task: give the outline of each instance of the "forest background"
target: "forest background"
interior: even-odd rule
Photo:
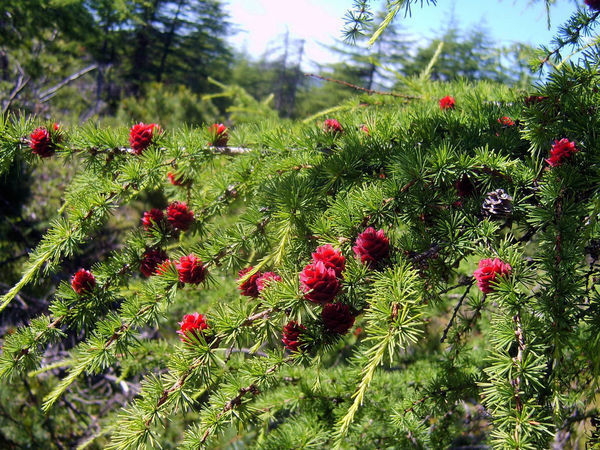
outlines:
[[[8,0],[2,4],[5,11],[0,26],[0,92],[2,111],[17,110],[76,123],[92,119],[114,118],[118,121],[159,121],[165,126],[177,123],[197,124],[219,120],[241,121],[244,115],[231,115],[233,106],[240,107],[240,87],[254,100],[263,102],[281,117],[304,118],[325,108],[335,106],[356,92],[351,89],[304,76],[303,70],[309,62],[304,51],[305,42],[290,33],[276,37],[262,55],[242,54],[230,44],[230,38],[241,35],[240,26],[230,22],[227,3],[219,1],[180,0],[174,1],[121,0],[81,1]],[[461,31],[460,24],[452,15],[444,23],[431,25],[438,31],[434,39],[424,40],[403,28],[404,21],[396,21],[372,48],[363,37],[352,46],[340,41],[322,44],[342,62],[317,65],[316,74],[338,79],[370,89],[392,90],[399,77],[418,74],[427,66],[440,40],[446,43],[431,75],[432,80],[451,80],[463,77],[470,80],[491,80],[526,86],[531,79],[527,64],[532,48],[521,42],[503,46],[494,40],[484,24]],[[544,10],[538,6],[541,22],[545,22]],[[376,17],[373,26],[379,23],[383,17]],[[269,115],[268,109],[262,109],[260,114]],[[230,87],[225,89],[214,81]]]

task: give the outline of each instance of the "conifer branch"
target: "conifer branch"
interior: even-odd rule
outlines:
[[[382,364],[387,350],[391,360],[394,356],[393,351],[396,346],[405,347],[408,343],[416,341],[419,331],[416,327],[422,323],[419,319],[421,306],[419,300],[419,295],[415,285],[418,276],[416,271],[407,264],[398,266],[393,270],[389,270],[378,278],[373,285],[371,308],[367,314],[368,325],[376,330],[367,340],[376,343],[371,347],[367,348],[363,353],[368,362],[361,370],[361,380],[353,396],[353,402],[343,418],[337,422],[335,433],[335,447],[339,448],[350,427],[359,408],[362,404],[367,390],[374,376],[376,368]]]
[[[23,287],[30,283],[38,274],[46,262],[51,258],[58,260],[62,253],[70,251],[70,248],[65,248],[66,245],[71,245],[75,235],[81,234],[80,230],[85,226],[87,221],[99,210],[106,215],[108,206],[112,204],[111,208],[115,208],[117,204],[113,202],[119,198],[124,196],[132,185],[132,183],[125,183],[119,191],[115,191],[108,193],[104,199],[100,198],[99,202],[96,206],[92,206],[83,217],[78,218],[68,231],[64,232],[63,236],[54,236],[47,234],[44,241],[39,244],[36,250],[46,246],[51,247],[39,256],[35,252],[31,255],[34,259],[30,264],[29,268],[23,275],[20,281],[10,290],[0,298],[0,312],[2,312]],[[234,155],[248,153],[253,149],[238,147],[210,147],[214,154]],[[160,164],[159,167],[164,167],[171,166],[175,160],[173,160]],[[131,148],[121,148],[120,152],[131,152]],[[193,157],[197,155],[192,153],[183,157]],[[87,236],[83,235],[77,240],[82,241]],[[100,153],[100,150],[94,149],[94,154]],[[115,149],[109,149],[105,151],[115,152]],[[80,150],[87,151],[90,149]],[[58,237],[58,241],[54,240]]]
[[[0,298],[0,312],[2,312],[21,290],[25,286],[30,283],[40,270],[45,262],[52,256],[53,252],[51,249],[40,255],[37,259],[28,269],[23,275],[19,282]]]
[[[341,448],[343,439],[346,435],[357,411],[363,402],[365,394],[373,378],[376,369],[382,362],[385,355],[385,351],[392,341],[393,336],[393,332],[390,330],[383,340],[382,340],[374,347],[369,350],[370,355],[368,363],[363,369],[361,373],[362,378],[357,390],[353,395],[353,402],[344,417],[338,421],[335,436],[335,448]]]
[[[153,419],[153,415],[157,413],[159,409],[169,398],[172,394],[184,387],[185,382],[191,374],[193,374],[196,369],[206,362],[206,357],[203,355],[190,364],[188,369],[182,374],[172,386],[164,390],[160,396],[153,409],[152,415],[145,421],[146,427],[149,427]],[[250,316],[240,323],[241,327],[252,325],[255,321],[263,319],[273,312],[275,308],[268,308],[267,310],[254,314]],[[209,349],[216,349],[222,341],[223,337],[221,336],[216,336],[209,344]]]
[[[244,397],[249,393],[251,393],[256,396],[260,393],[259,388],[259,382],[256,381],[247,386],[240,388],[237,395],[226,402],[222,409],[216,416],[214,419],[215,424],[206,428],[199,442],[202,446],[206,441],[214,432],[217,423],[230,411],[241,404]],[[280,366],[293,360],[293,357],[290,357],[278,362],[266,370],[261,378],[271,374],[278,370]]]
[[[80,242],[87,236],[81,235],[80,231],[94,214],[96,212],[101,212],[105,218],[107,210],[113,202],[118,196],[123,194],[130,188],[131,184],[126,182],[119,193],[115,191],[107,194],[105,198],[100,198],[98,203],[90,208],[81,218],[77,219],[74,224],[59,228],[55,226],[55,233],[49,232],[32,254],[33,260],[19,282],[8,292],[0,298],[0,312],[2,312],[20,291],[25,286],[31,282],[38,274],[44,264],[48,262],[51,258],[56,260],[71,250],[70,246],[74,242]],[[40,254],[36,253],[49,246],[49,248]],[[114,204],[112,208],[117,207]]]
[[[44,331],[40,331],[35,337],[32,344],[26,347],[23,347],[14,359],[15,363],[16,363],[23,357],[29,353],[33,347],[39,345],[40,342],[45,335]],[[46,326],[45,330],[52,330],[58,327],[62,321],[67,316],[60,316]]]
[[[20,359],[26,355],[35,347],[46,341],[52,335],[52,331],[58,327],[66,319],[73,313],[70,310],[69,312],[54,318],[54,320],[48,324],[45,328],[37,333],[31,344],[21,349],[14,359],[16,364]],[[104,292],[108,290],[108,289],[115,279],[121,276],[131,268],[131,264],[126,264],[118,271],[110,276],[104,284],[100,286],[99,291]]]
[[[558,112],[548,120],[546,106],[521,109],[515,94],[489,85],[449,84],[444,89],[474,92],[460,103],[460,121],[453,111],[431,114],[431,99],[447,94],[436,84],[423,102],[390,101],[354,121],[350,113],[341,118],[344,130],[355,130],[365,121],[373,135],[350,132],[333,136],[322,128],[287,122],[278,128],[240,126],[240,136],[254,148],[207,148],[205,134],[194,130],[163,135],[141,154],[132,156],[124,146],[125,131],[94,128],[66,130],[56,156],[79,158],[89,170],[70,183],[61,215],[31,257],[26,271],[42,258],[32,277],[53,271],[103,225],[115,206],[128,204],[143,192],[162,191],[169,201],[186,199],[196,218],[189,232],[178,233],[165,221],[145,231],[139,225],[105,261],[90,265],[98,282],[86,296],[61,281],[46,313],[3,337],[0,375],[11,382],[17,373],[35,376],[66,367],[66,376],[47,390],[47,376],[39,376],[41,393],[55,388],[45,400],[44,409],[65,397],[64,409],[53,408],[52,415],[72,421],[74,429],[89,426],[98,437],[100,419],[113,448],[157,446],[172,434],[160,425],[186,426],[183,445],[193,448],[223,444],[216,437],[231,424],[264,428],[262,433],[238,433],[239,446],[276,448],[360,446],[362,418],[376,447],[448,447],[454,434],[445,432],[464,425],[460,402],[482,395],[477,415],[491,421],[491,445],[515,448],[547,448],[554,430],[572,431],[568,417],[578,417],[594,394],[594,367],[599,367],[594,329],[600,321],[599,291],[593,287],[598,262],[586,263],[588,241],[597,238],[600,203],[592,191],[598,173],[594,126],[598,120],[597,67],[566,66],[552,74],[541,92]],[[192,253],[209,269],[206,286],[181,292],[180,276],[189,275],[181,262],[143,280],[118,271],[124,266],[136,268],[146,250],[161,247],[173,258]],[[341,273],[326,277],[337,290],[326,306],[308,301],[300,271],[326,243],[345,258]],[[8,123],[0,117],[0,172],[19,158],[38,163],[43,160],[27,151],[32,122]],[[498,258],[511,267],[510,276],[490,285],[489,293],[473,296],[471,270],[479,255]],[[515,202],[511,217],[497,215],[481,221],[479,195],[489,188],[514,192]],[[173,332],[182,311],[170,307],[175,295],[187,313],[202,312],[208,329],[195,335],[198,342],[178,344]],[[371,265],[356,253],[365,227],[389,231],[385,255]],[[559,139],[568,130],[580,150],[559,167],[549,165],[543,153],[550,140]],[[282,278],[261,291],[241,290],[249,296],[230,304],[236,286],[267,270]],[[520,133],[489,133],[499,114],[521,114]],[[129,402],[117,416],[100,403],[114,388],[129,392],[122,401]],[[450,346],[432,342],[440,305],[449,307],[441,339]],[[85,374],[105,373],[107,392],[81,382]],[[332,307],[349,310],[334,332],[329,314]],[[453,188],[464,174],[477,190],[476,196]],[[483,316],[485,323],[473,354],[469,335]],[[282,346],[310,343],[312,351],[284,354]],[[363,313],[354,336],[342,328]],[[14,389],[24,389],[28,407],[36,403],[31,385]],[[244,278],[233,281],[232,271],[254,265]],[[167,185],[166,169],[188,183]],[[522,235],[518,240],[504,229],[509,220]],[[382,405],[401,405],[390,419]],[[10,402],[1,408],[0,415],[15,415]],[[322,413],[337,420],[334,427],[325,424]],[[332,152],[318,151],[328,144],[336,140]],[[302,324],[293,335],[291,321]],[[463,205],[451,204],[459,194]],[[211,287],[223,280],[228,286]]]
[[[116,345],[128,332],[131,328],[144,321],[144,317],[147,313],[151,313],[160,307],[162,298],[167,299],[167,295],[174,296],[173,286],[167,286],[165,293],[155,297],[151,303],[140,308],[129,321],[122,322],[120,326],[111,334],[105,337],[104,342],[98,342],[98,338],[103,337],[100,335],[92,341],[79,346],[79,351],[73,359],[70,372],[59,384],[44,400],[43,409],[45,411],[49,410],[52,406],[78,377],[85,371],[91,369],[96,365],[97,361],[101,361],[108,356],[108,351]],[[153,291],[149,290],[148,294],[153,296]]]
[[[565,37],[563,38],[555,38],[556,47],[551,51],[547,51],[545,57],[538,62],[538,70],[541,70],[546,63],[550,61],[550,59],[556,55],[558,55],[561,50],[568,45],[576,45],[583,35],[583,31],[594,25],[600,13],[600,12],[596,12],[588,16],[586,13],[577,14],[572,18],[567,25],[560,28],[559,33]]]
[[[144,426],[135,430],[134,435],[129,435],[126,431],[126,423],[121,424],[121,428],[127,437],[125,438],[129,443],[134,439],[138,442],[150,433],[150,427],[156,418],[165,412],[160,410],[177,394],[186,387],[186,383],[199,369],[208,370],[210,363],[215,360],[209,354],[220,349],[219,344],[232,335],[221,333],[218,329],[214,329],[215,335],[207,343],[207,353],[196,358],[174,379],[170,386],[163,389],[156,397],[151,408],[148,408],[148,401],[144,401],[145,411],[140,411]],[[226,403],[212,424],[204,432],[202,443],[215,431],[216,425],[226,413],[241,403],[241,399],[249,392],[256,392],[263,379],[271,374],[283,364],[292,361],[293,356],[279,361],[266,371],[245,389],[240,389],[238,396]],[[264,319],[278,308],[267,308],[266,310],[252,314],[239,322],[239,327],[251,326],[254,322]],[[112,444],[119,448],[123,446],[116,441]],[[165,379],[171,380],[171,375],[166,375]],[[124,441],[121,436],[119,442]]]

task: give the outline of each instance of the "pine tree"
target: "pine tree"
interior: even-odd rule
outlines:
[[[492,80],[502,82],[508,82],[513,81],[506,74],[507,70],[503,66],[501,59],[502,55],[501,49],[495,47],[486,30],[482,28],[476,28],[469,30],[467,34],[463,36],[455,21],[451,19],[447,28],[440,37],[432,40],[428,46],[419,49],[413,60],[405,65],[404,71],[405,75],[414,76],[419,74],[425,69],[436,53],[441,43],[441,50],[431,71],[431,80],[451,80],[461,78],[466,78],[472,80]]]

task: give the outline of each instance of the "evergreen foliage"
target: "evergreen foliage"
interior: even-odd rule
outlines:
[[[600,293],[596,287],[600,271],[600,175],[598,54],[588,53],[582,65],[564,63],[531,93],[489,81],[429,81],[426,75],[405,79],[394,95],[362,95],[341,106],[335,116],[341,127],[326,127],[323,120],[280,121],[241,88],[220,84],[223,94],[236,98],[240,120],[228,133],[226,146],[213,147],[214,133],[206,127],[152,127],[147,147],[135,152],[128,147],[130,124],[108,128],[91,124],[61,128],[54,157],[78,168],[65,190],[63,203],[44,236],[30,253],[20,280],[0,298],[0,313],[7,314],[20,293],[38,281],[58,279],[47,311],[4,334],[0,359],[0,377],[15,395],[0,387],[0,444],[13,447],[27,445],[90,448],[338,448],[444,448],[488,443],[496,448],[540,449],[568,440],[598,442],[596,394],[600,365]],[[335,299],[356,317],[354,329],[343,335],[328,329],[321,313],[323,306],[310,301],[298,275],[313,261],[316,248],[329,244],[346,256],[342,273],[331,268],[327,275],[342,286]],[[0,119],[0,175],[9,176],[21,162],[35,169],[48,161],[31,152],[29,137],[36,128],[53,124],[11,115]],[[113,215],[136,215],[115,250],[103,252],[88,269],[95,279],[82,288],[63,271],[85,246],[104,235]],[[368,265],[355,256],[356,239],[370,226],[389,241],[389,251],[374,252]],[[193,211],[192,227],[174,227],[158,212],[143,222],[137,203],[145,209]],[[259,273],[274,272],[280,276],[255,293],[237,288]],[[298,352],[284,349],[281,332],[291,321],[300,324]],[[149,250],[168,254],[151,276],[142,276],[139,268]],[[200,312],[207,328],[191,321],[189,333],[176,333],[183,316]],[[554,141],[565,139],[577,148],[549,162]],[[415,2],[389,2],[391,16]],[[24,426],[14,426],[19,407],[25,404]],[[189,264],[201,264],[202,276],[190,276]],[[452,107],[441,109],[439,99],[452,96]],[[169,182],[169,172],[181,183]]]

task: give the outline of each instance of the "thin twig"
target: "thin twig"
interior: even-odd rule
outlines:
[[[437,257],[438,254],[440,249],[441,248],[439,244],[432,244],[429,249],[421,253],[411,256],[411,260],[415,263],[419,263],[423,261],[428,259]]]
[[[305,76],[339,84],[353,89],[362,91],[368,93],[369,95],[376,94],[381,95],[385,95],[402,98],[411,99],[417,99],[422,98],[417,96],[413,96],[391,92],[386,92],[369,89],[359,86],[353,84],[345,81],[322,76],[317,74],[307,73]]]
[[[252,315],[248,317],[242,322],[241,326],[247,326],[253,323],[254,321],[268,317],[268,316],[277,309],[274,308],[269,308],[265,310]]]
[[[523,354],[525,350],[525,346],[524,335],[522,328],[520,313],[518,313],[512,318],[515,323],[515,336],[517,339],[518,345],[518,349],[517,356],[513,359],[517,366],[521,365],[523,358]],[[510,383],[513,385],[515,393],[516,407],[517,411],[521,412],[522,408],[522,405],[520,397],[520,387],[521,379],[519,375]],[[518,443],[518,436],[514,435]],[[517,429],[515,429],[515,433],[517,433]]]
[[[471,279],[467,286],[465,291],[459,300],[454,310],[449,322],[444,330],[443,335],[440,342],[444,342],[450,329],[463,302],[467,296],[469,292],[475,281],[475,279]]]
[[[464,278],[466,279],[462,280],[458,283],[450,287],[444,289],[439,292],[439,295],[445,294],[453,290],[463,286],[469,285],[473,281],[469,278]],[[457,294],[456,297],[458,298],[461,294]]]
[[[57,92],[62,88],[73,81],[74,81],[86,74],[98,68],[98,64],[91,64],[85,68],[69,76],[54,86],[39,94],[39,102],[43,103],[49,100],[56,95]]]
[[[30,77],[26,77],[23,70],[18,62],[16,62],[17,70],[19,71],[19,75],[14,88],[9,95],[8,99],[6,101],[3,106],[2,111],[3,115],[9,109],[13,101],[29,82],[31,79]]]
[[[128,147],[120,147],[118,148],[109,148],[101,149],[93,148],[69,149],[74,152],[91,152],[94,156],[100,154],[134,154],[134,151]],[[252,148],[240,147],[221,147],[208,146],[207,149],[216,154],[231,155],[245,154],[254,150]],[[173,165],[171,164],[176,161],[170,161],[165,165]],[[164,146],[159,149],[163,151],[167,150]],[[181,147],[180,150],[185,151],[186,147]],[[193,158],[194,157],[199,155],[192,154]]]

